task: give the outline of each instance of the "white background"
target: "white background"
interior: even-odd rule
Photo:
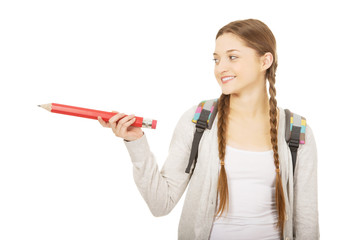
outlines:
[[[157,130],[145,129],[151,150],[155,155],[160,169],[165,161],[175,125],[184,111],[203,100],[220,97],[221,90],[214,77],[212,56],[215,46],[215,35],[220,28],[231,21],[250,18],[259,19],[269,26],[276,38],[279,58],[276,85],[278,105],[305,116],[314,133],[318,149],[318,170],[320,234],[322,239],[341,239],[358,237],[359,197],[358,193],[359,171],[359,87],[359,26],[360,19],[354,1],[303,1],[296,3],[284,1],[111,1],[0,1],[0,93],[1,103],[0,134],[1,138],[0,165],[0,240],[19,239],[177,239],[178,224],[186,192],[170,214],[159,218],[153,216],[141,196],[133,180],[131,160],[122,139],[115,136],[111,129],[103,128],[97,121],[48,112],[36,105],[51,102],[108,111],[117,111],[158,120]]]

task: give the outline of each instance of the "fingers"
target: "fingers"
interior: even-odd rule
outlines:
[[[123,113],[119,113],[113,116],[113,117],[109,119],[110,126],[112,129],[112,130],[116,136],[119,136],[120,130],[121,129],[123,124],[128,121],[131,116],[132,115],[125,116],[125,114]]]
[[[123,113],[119,113],[115,115],[110,118],[109,121],[110,125],[116,125],[116,123],[120,118],[124,117],[125,114]]]
[[[98,115],[98,120],[103,127],[111,127],[115,135],[119,137],[124,137],[127,132],[127,128],[132,124],[135,122],[136,118],[135,119],[135,114],[132,114],[127,116],[126,117],[124,113],[119,113],[115,111],[112,111],[118,113],[116,114],[110,118],[108,122],[106,122],[99,116]]]
[[[109,122],[105,122],[101,117],[102,116],[98,116],[97,118],[100,124],[104,127],[110,127],[110,119],[112,119],[112,121],[116,121],[120,118],[113,119],[111,118],[110,117]],[[119,112],[113,110],[112,112],[114,112],[119,113]],[[113,118],[115,116],[114,114]]]
[[[98,115],[98,120],[103,127],[106,127],[106,124],[104,120],[101,120],[103,119],[99,116]]]
[[[112,127],[113,131],[116,135],[123,135],[127,132],[124,130],[128,128],[126,127],[130,125],[128,123],[130,119],[134,117],[134,114],[130,114],[132,115],[129,115],[125,117],[124,117],[120,120],[116,126]],[[121,130],[124,131],[126,132],[121,132]],[[132,124],[131,121],[130,124]]]
[[[116,127],[115,131],[118,132],[120,132],[121,128],[124,127],[125,127],[126,130],[131,124],[133,124],[136,119],[134,114],[132,114],[125,117],[119,121],[119,123]]]

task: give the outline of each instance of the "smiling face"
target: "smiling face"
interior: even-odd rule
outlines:
[[[247,89],[259,87],[259,84],[265,84],[265,71],[261,68],[260,59],[256,54],[255,50],[246,46],[244,41],[242,39],[231,33],[226,33],[216,38],[216,45],[214,53],[214,60],[215,64],[214,73],[218,83],[221,86],[223,94],[239,93]],[[227,79],[222,80],[222,78],[228,76],[234,77],[233,79],[226,81]]]

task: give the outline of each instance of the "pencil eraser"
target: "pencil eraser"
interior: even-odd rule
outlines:
[[[157,121],[158,120],[153,120],[152,123],[152,129],[156,129]]]

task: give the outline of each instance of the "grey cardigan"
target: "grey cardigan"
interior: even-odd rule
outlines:
[[[218,154],[217,125],[217,115],[214,121],[211,130],[207,129],[204,133],[199,144],[199,149],[196,167],[193,175],[185,173],[189,158],[196,125],[191,121],[198,105],[194,105],[183,113],[176,126],[170,144],[168,156],[160,172],[155,157],[150,150],[145,133],[142,137],[133,141],[123,140],[133,163],[133,174],[135,182],[142,196],[146,202],[152,214],[157,217],[169,214],[181,198],[187,186],[189,186],[184,203],[178,229],[178,240],[208,240],[210,235],[217,203],[217,184],[220,165]],[[317,150],[314,136],[311,128],[307,122],[305,144],[300,144],[298,151],[294,178],[292,172],[292,160],[290,150],[285,140],[285,111],[279,106],[280,113],[278,139],[278,149],[280,165],[280,171],[286,202],[286,218],[284,232],[281,240],[314,240],[320,238],[318,216],[317,160]]]

